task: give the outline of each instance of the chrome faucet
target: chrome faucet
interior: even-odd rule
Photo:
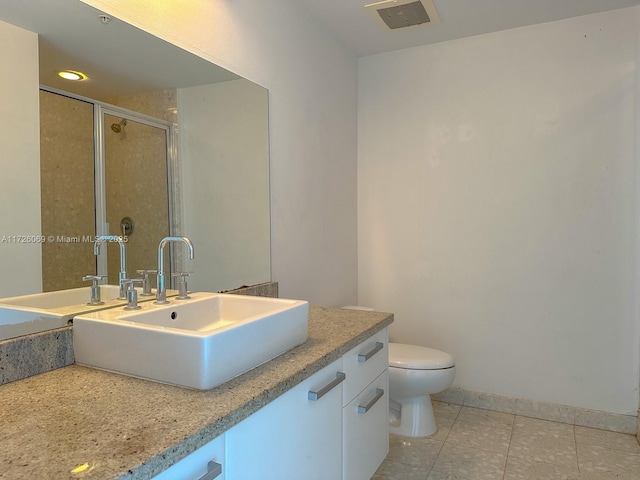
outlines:
[[[101,244],[107,242],[116,242],[119,244],[120,252],[119,293],[119,299],[126,299],[126,290],[124,282],[128,277],[127,271],[126,242],[123,237],[111,235],[103,235],[96,237],[94,244],[94,255],[99,255]]]
[[[87,275],[82,277],[82,281],[92,281],[92,285],[90,288],[90,300],[86,305],[95,306],[102,305],[105,303],[101,300],[101,296],[100,285],[97,283],[106,277],[106,275]]]
[[[181,242],[185,243],[188,249],[189,259],[194,260],[194,250],[192,242],[186,237],[179,236],[175,237],[165,237],[159,242],[158,253],[157,284],[156,299],[155,304],[165,304],[169,302],[166,299],[166,283],[165,285],[166,277],[164,267],[164,247],[171,242]]]
[[[138,299],[137,292],[135,288],[135,284],[138,283],[142,285],[145,281],[141,278],[136,279],[125,279],[123,283],[124,283],[126,291],[127,297],[127,304],[124,308],[124,310],[137,310],[141,308],[138,304]]]

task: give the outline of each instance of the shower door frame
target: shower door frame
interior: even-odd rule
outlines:
[[[176,152],[173,126],[168,122],[133,111],[107,104],[94,103],[94,119],[95,175],[96,235],[109,235],[107,219],[106,190],[106,159],[105,136],[105,115],[111,115],[151,127],[165,130],[167,170],[167,183],[169,230],[169,236],[173,236],[175,231],[175,207],[174,200],[176,196],[174,190],[176,176],[172,166],[176,163],[171,154]],[[101,253],[97,258],[97,275],[106,275],[108,271],[106,249],[101,249]],[[176,272],[176,260],[173,250],[170,250],[170,263],[172,272]],[[130,278],[133,273],[129,272]]]
[[[166,151],[167,184],[169,229],[169,236],[174,236],[180,227],[180,221],[178,200],[180,196],[179,173],[177,143],[177,124],[164,120],[90,98],[43,85],[39,85],[41,90],[78,100],[93,105],[94,165],[94,190],[95,224],[96,236],[109,234],[106,218],[106,164],[105,141],[105,115],[111,115],[129,120],[165,131]],[[107,249],[103,248],[96,258],[96,275],[107,275]],[[171,244],[170,249],[170,263],[172,272],[178,271],[178,260]],[[102,283],[107,283],[106,279]]]

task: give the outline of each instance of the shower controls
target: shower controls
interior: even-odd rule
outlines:
[[[127,237],[133,234],[134,230],[134,222],[132,218],[127,216],[124,216],[120,221],[120,226],[121,232],[123,237]]]

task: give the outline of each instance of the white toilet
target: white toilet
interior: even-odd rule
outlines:
[[[451,385],[455,376],[455,366],[453,357],[449,354],[435,349],[419,346],[389,342],[389,427],[390,433],[410,437],[424,437],[434,434],[437,430],[430,395],[441,392]],[[373,308],[361,306],[346,306],[341,308],[368,311],[373,311]]]
[[[441,392],[452,384],[455,374],[454,359],[450,354],[430,348],[419,346],[395,343],[389,342],[389,387],[390,407],[389,418],[390,432],[394,434],[411,437],[422,437],[431,435],[437,431],[430,395]]]

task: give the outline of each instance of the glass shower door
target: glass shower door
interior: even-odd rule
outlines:
[[[157,249],[159,241],[170,234],[170,202],[168,184],[168,129],[161,125],[154,125],[131,116],[122,116],[115,112],[104,112],[103,120],[104,162],[100,188],[103,192],[104,203],[97,214],[102,224],[102,233],[126,237],[128,272],[129,278],[139,278],[138,270],[155,270],[157,266]],[[110,242],[107,246],[107,268],[109,284],[117,284],[120,267],[120,257],[118,245]],[[170,274],[171,261],[167,258],[165,262],[167,273]]]

